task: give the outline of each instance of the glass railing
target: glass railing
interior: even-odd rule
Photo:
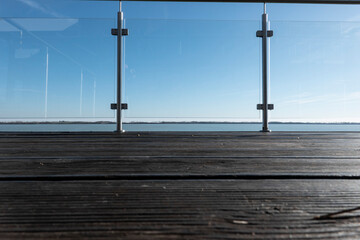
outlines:
[[[257,104],[262,103],[262,53],[261,38],[256,38],[256,31],[261,29],[261,21],[227,20],[203,20],[137,19],[125,18],[125,26],[129,31],[129,36],[123,37],[122,58],[123,75],[122,102],[128,104],[128,110],[123,111],[123,123],[156,122],[219,122],[262,123],[262,112],[256,109]],[[110,104],[116,102],[116,55],[117,51],[116,36],[110,35],[110,29],[115,28],[117,23],[116,18],[0,18],[0,122],[12,121],[41,122],[47,121],[116,122],[115,111],[110,109]],[[330,22],[270,21],[274,34],[270,41],[270,63],[269,102],[275,106],[269,117],[269,122],[332,123],[360,123],[360,67],[360,22]],[[240,127],[233,125],[218,129],[225,130],[261,130],[259,125]],[[171,126],[154,127],[147,125],[143,130],[181,130],[184,128]],[[277,125],[271,130],[302,130],[293,126]],[[142,130],[127,123],[125,130]],[[115,130],[113,124],[101,130]],[[206,126],[204,130],[211,130],[213,126]]]
[[[276,22],[272,21],[271,25],[275,35],[271,40],[271,102],[275,104],[275,110],[271,112],[271,121],[308,122],[360,122],[360,83],[359,79],[360,73],[360,22]]]
[[[95,121],[94,119],[114,121],[114,113],[110,108],[110,103],[114,102],[115,76],[116,68],[115,61],[116,47],[114,37],[110,35],[110,30],[115,24],[115,19],[91,19],[27,18],[1,18],[0,23],[0,80],[0,119],[4,121],[17,120],[22,121],[67,120]]]
[[[204,121],[260,121],[260,115],[255,106],[259,103],[260,77],[260,44],[254,33],[260,28],[260,21],[226,21],[204,20],[166,20],[126,19],[126,26],[131,34],[125,38],[125,44],[124,99],[129,105],[129,109],[125,113],[125,122],[129,122]]]

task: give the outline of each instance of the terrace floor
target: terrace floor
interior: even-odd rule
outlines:
[[[2,239],[144,239],[360,239],[360,133],[332,133],[318,132],[306,133],[284,132],[279,133],[233,132],[211,132],[158,133],[126,133],[119,135],[112,133],[0,133],[0,235]]]

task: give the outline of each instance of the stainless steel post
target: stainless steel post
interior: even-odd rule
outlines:
[[[123,15],[121,7],[121,2],[119,2],[119,8],[117,26],[118,31],[117,32],[117,99],[116,103],[117,103],[116,107],[117,113],[117,130],[115,130],[119,133],[123,132],[122,121],[122,109],[121,105],[122,101],[121,95],[122,91],[122,43],[122,29]]]
[[[262,110],[262,117],[263,117],[262,121],[263,123],[262,132],[270,132],[268,125],[268,111],[274,109],[274,105],[268,103],[268,91],[269,73],[269,69],[268,46],[268,38],[272,37],[273,35],[273,31],[269,29],[268,20],[268,16],[266,12],[266,3],[264,3],[264,12],[262,15],[262,30],[258,31],[257,30],[256,36],[262,38],[262,104],[258,104],[257,107],[258,110]]]
[[[268,26],[267,28],[268,20],[268,16],[264,10],[264,14],[262,16],[262,30],[264,35],[262,39],[262,83],[263,103],[263,125],[262,132],[269,132],[268,123],[268,53],[267,55],[268,47],[268,40],[267,36]]]
[[[128,29],[123,29],[123,13],[121,7],[121,1],[119,1],[119,10],[117,18],[117,28],[113,29],[111,29],[111,33],[112,35],[117,37],[117,92],[116,103],[111,103],[111,109],[116,110],[116,126],[117,124],[116,132],[120,133],[124,132],[122,124],[122,110],[124,110],[128,109],[128,104],[126,103],[122,103],[122,37],[128,35]]]

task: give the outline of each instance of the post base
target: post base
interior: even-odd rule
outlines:
[[[269,133],[272,131],[269,129],[263,129],[261,130],[260,131],[260,132]]]

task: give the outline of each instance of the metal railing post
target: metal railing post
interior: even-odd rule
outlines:
[[[121,132],[123,131],[122,124],[121,103],[122,83],[122,33],[122,28],[123,14],[121,10],[121,1],[120,3],[120,9],[118,13],[118,18],[117,25],[118,23],[117,46],[117,102],[116,100],[117,106],[117,110],[116,108],[117,114],[117,132]]]
[[[121,1],[119,1],[119,10],[117,18],[117,28],[111,30],[112,35],[117,36],[117,94],[116,103],[111,104],[111,109],[116,110],[116,122],[117,120],[116,126],[117,124],[116,132],[120,133],[124,132],[122,124],[122,110],[126,110],[127,108],[127,104],[123,103],[122,102],[122,37],[128,35],[128,29],[123,29],[122,24],[123,26],[123,14],[121,6]]]
[[[268,16],[266,12],[266,3],[264,3],[264,12],[262,15],[262,29],[261,31],[257,31],[256,36],[262,38],[262,104],[258,104],[257,107],[258,110],[262,110],[262,132],[270,132],[268,125],[268,110],[273,110],[274,106],[273,104],[268,104],[268,90],[269,70],[268,65],[269,67],[268,50],[268,38],[273,36],[273,32],[272,30],[268,30]]]

